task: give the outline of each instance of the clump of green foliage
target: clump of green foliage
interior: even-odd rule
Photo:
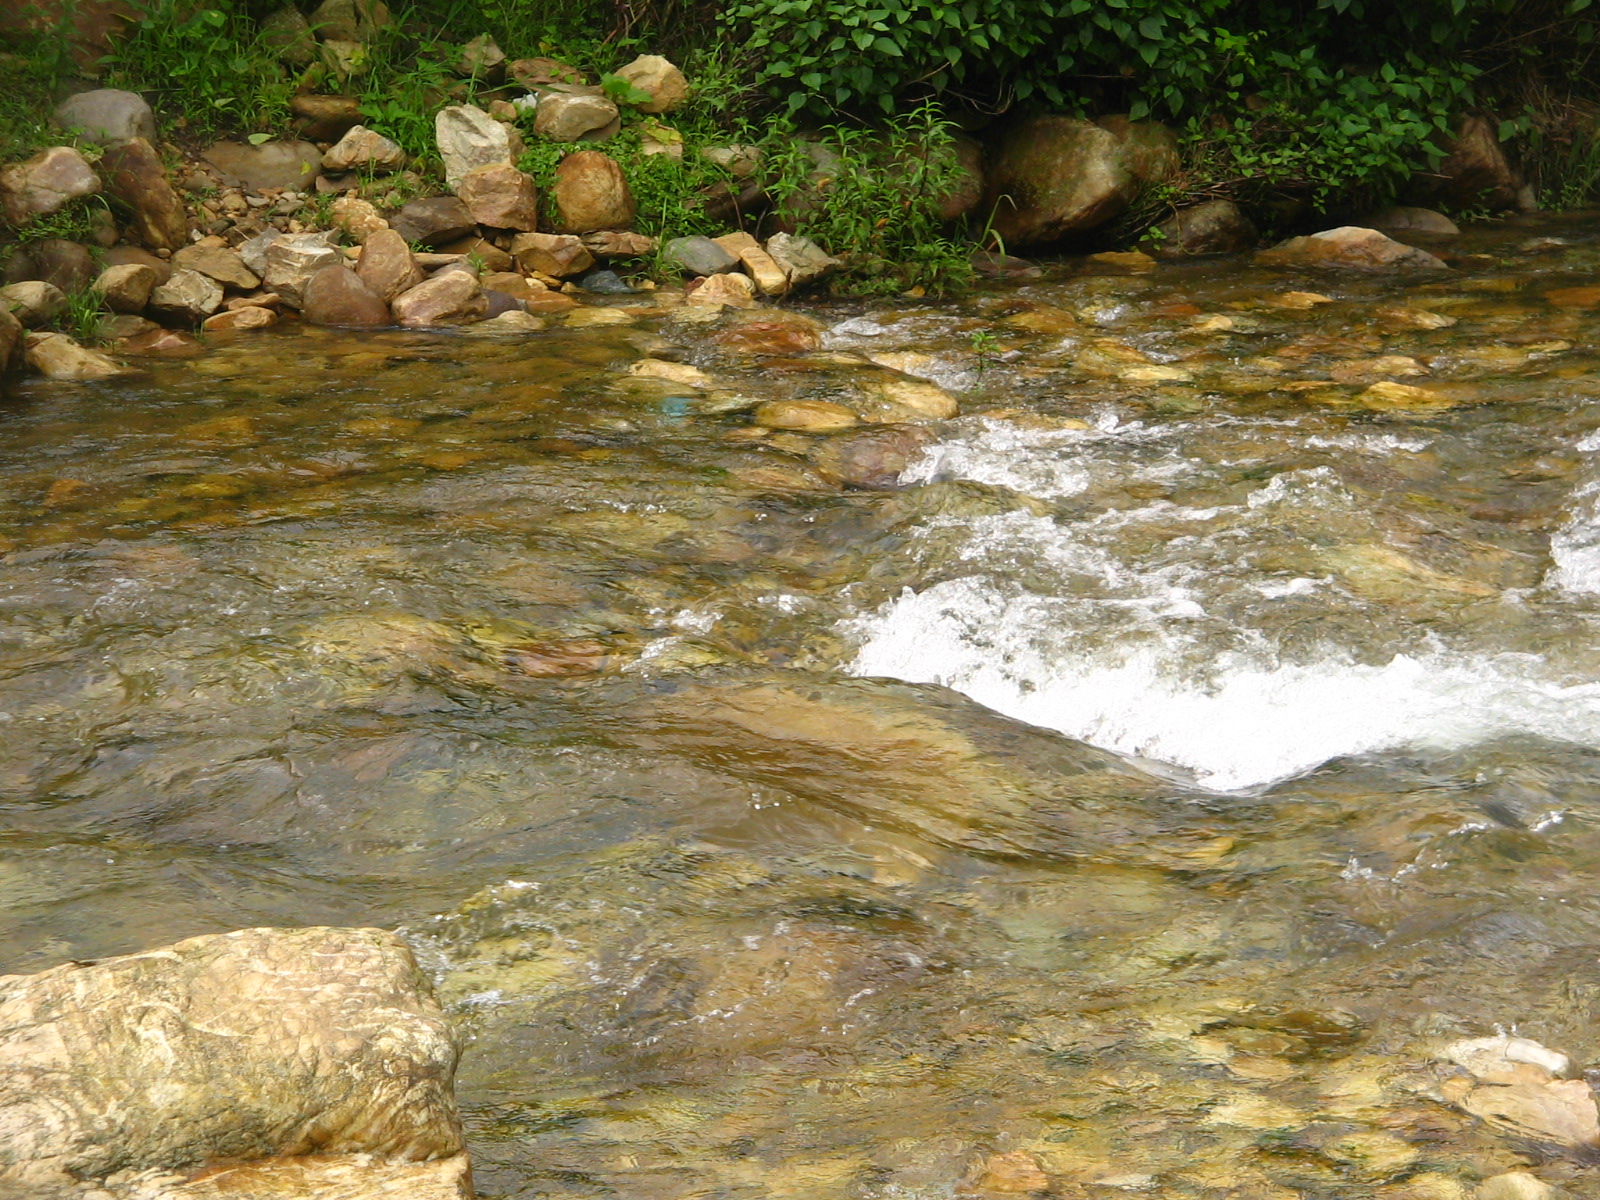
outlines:
[[[74,72],[64,31],[18,32],[9,34],[5,53],[0,53],[0,164],[24,158],[56,142],[58,136],[51,131],[50,120],[55,94],[62,81]]]
[[[295,84],[244,7],[224,2],[200,8],[183,0],[141,0],[138,16],[107,58],[107,83],[152,94],[159,111],[183,114],[188,128],[201,137],[232,129],[276,130],[285,124]]]
[[[844,260],[845,271],[835,288],[859,294],[887,294],[917,288],[937,294],[969,281],[972,274],[968,251],[950,237],[939,211],[940,201],[958,189],[961,178],[952,129],[931,103],[873,129],[836,125],[825,128],[815,140],[803,139],[781,122],[773,127],[762,145],[764,184],[778,211],[800,232]]]

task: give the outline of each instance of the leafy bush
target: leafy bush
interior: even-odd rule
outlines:
[[[815,140],[799,139],[792,128],[777,122],[764,142],[762,164],[765,186],[777,209],[798,230],[844,260],[846,272],[835,288],[864,294],[897,292],[916,287],[937,293],[971,279],[968,251],[949,239],[939,212],[939,200],[954,191],[960,178],[951,129],[933,105],[923,105],[875,130],[837,125],[824,129]]]
[[[188,129],[206,136],[227,129],[276,129],[286,121],[294,85],[255,23],[242,8],[223,2],[214,7],[196,7],[185,0],[143,0],[138,6],[139,16],[108,57],[109,83],[153,94],[157,111],[183,114]]]

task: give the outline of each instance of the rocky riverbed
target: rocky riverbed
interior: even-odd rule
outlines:
[[[96,382],[18,381],[1,438],[0,969],[24,974],[254,926],[384,926],[407,939],[463,1042],[457,1097],[480,1196],[1111,1196],[1530,1200],[1596,1194],[1594,982],[1597,758],[1595,309],[1600,302],[1600,226],[1581,216],[1488,226],[1438,244],[1409,273],[1332,271],[1241,259],[1172,264],[1119,256],[1070,260],[959,300],[727,310],[633,295],[587,301],[539,329],[351,332],[288,324]]]

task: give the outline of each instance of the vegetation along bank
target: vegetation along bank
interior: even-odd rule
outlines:
[[[198,334],[266,328],[288,318],[349,327],[436,327],[492,320],[510,333],[639,290],[713,312],[768,303],[805,287],[850,294],[939,293],[983,275],[1026,271],[1018,256],[1065,251],[1177,256],[1243,251],[1332,225],[1381,228],[1405,240],[1452,229],[1452,218],[1587,205],[1600,174],[1591,0],[1428,0],[1401,7],[1346,0],[966,0],[881,0],[630,0],[599,2],[310,0],[46,0],[0,16],[8,49],[0,58],[1,365],[88,378],[124,369],[109,353],[183,352]],[[1410,261],[1369,245],[1385,267]]]

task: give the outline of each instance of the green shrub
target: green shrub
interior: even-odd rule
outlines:
[[[181,114],[188,130],[203,137],[227,130],[275,130],[285,124],[295,86],[270,46],[264,44],[258,24],[240,7],[224,2],[214,7],[196,7],[185,0],[139,0],[139,16],[107,58],[109,84],[151,93],[157,113]]]
[[[967,250],[949,238],[939,214],[939,200],[954,191],[960,177],[951,128],[932,105],[922,105],[903,117],[891,119],[875,130],[837,125],[824,129],[815,140],[802,139],[785,123],[775,123],[763,144],[762,169],[766,191],[797,230],[844,260],[845,270],[835,289],[862,294],[886,294],[919,287],[938,294],[972,277]]]

